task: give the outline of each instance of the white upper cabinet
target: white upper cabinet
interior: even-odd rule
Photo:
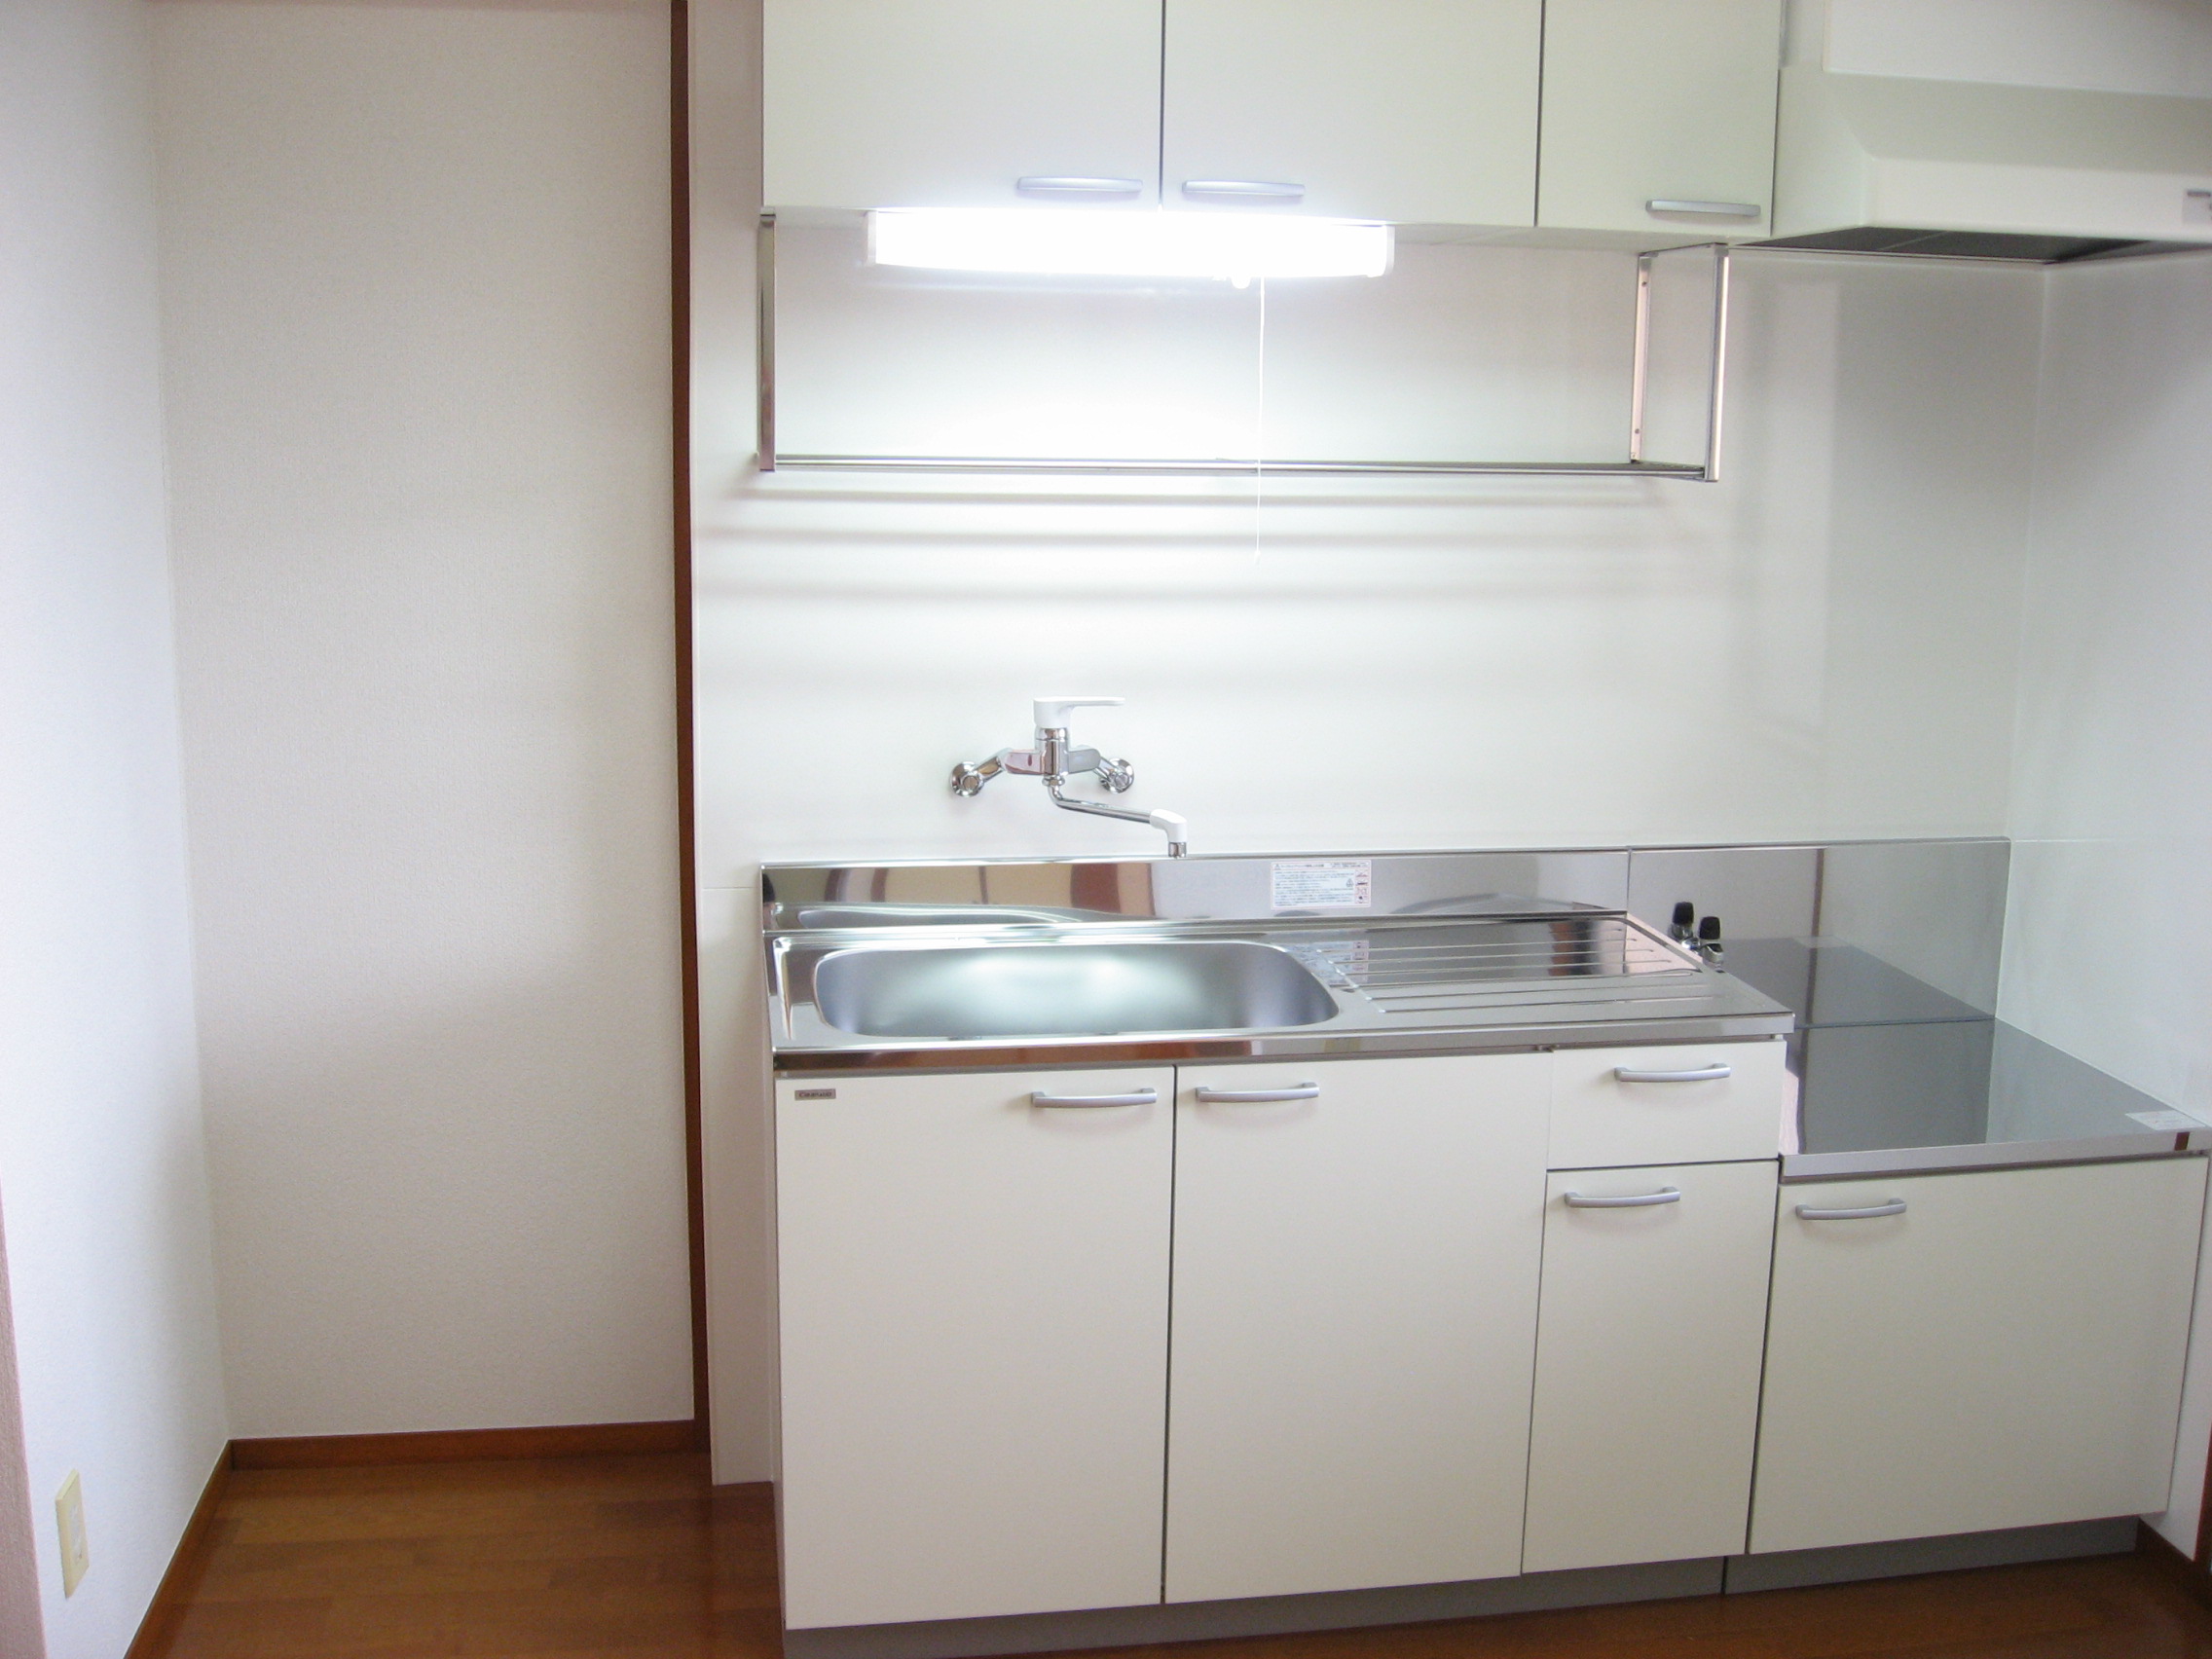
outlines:
[[[1013,205],[1024,202],[1251,208],[1422,223],[1647,233],[1766,234],[1773,163],[1782,0],[765,0],[765,200],[770,206]]]
[[[1161,54],[1161,0],[767,0],[764,20],[764,200],[769,205],[860,208],[900,205],[1009,206],[1031,201],[1147,206],[1157,202]]]
[[[1536,223],[1546,229],[1706,233],[1717,237],[1765,236],[1769,233],[1782,21],[1782,0],[1548,0],[1544,19],[1540,181]]]
[[[1533,222],[1538,82],[1544,9],[1541,0],[1166,0],[1163,107],[1161,131],[1162,196],[1167,205],[1213,207],[1235,203],[1397,222],[1528,226]]]

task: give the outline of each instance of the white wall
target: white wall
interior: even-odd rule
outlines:
[[[653,0],[392,4],[166,4],[156,8],[164,270],[180,638],[209,1135],[236,1429],[248,1436],[680,1419],[691,1416],[674,793],[666,6]]]
[[[722,1479],[756,1478],[767,1468],[769,1407],[762,1071],[752,881],[761,859],[1157,851],[1148,832],[1051,812],[1033,784],[1003,780],[973,803],[946,793],[949,765],[1025,737],[1028,698],[1053,689],[1128,695],[1127,709],[1088,716],[1080,735],[1136,760],[1135,800],[1186,812],[1198,852],[1989,833],[2003,830],[2041,277],[2037,272],[1746,255],[1732,350],[1729,481],[1716,487],[1651,481],[1270,482],[1261,507],[1245,484],[747,474],[750,187],[743,149],[749,19],[735,0],[694,6],[699,464],[695,479],[699,856],[718,1468]]]
[[[2203,946],[2212,925],[2212,780],[2204,750],[2212,719],[2212,258],[2192,255],[2063,271],[2050,279],[2023,625],[2011,822],[2014,845],[2000,1013],[2008,1020],[2160,1098],[2212,1121],[2212,963]],[[2183,1550],[2193,1549],[2212,1411],[2212,1320],[2199,1311],[2172,1508],[2158,1528]]]
[[[12,0],[0,10],[0,1182],[39,1591],[48,1650],[58,1659],[110,1659],[124,1651],[226,1440],[197,1077],[169,577],[165,536],[146,14],[133,0]],[[61,1593],[52,1499],[72,1468],[82,1477],[92,1568],[74,1598]]]

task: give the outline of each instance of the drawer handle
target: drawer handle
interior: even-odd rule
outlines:
[[[1645,1207],[1680,1202],[1681,1195],[1678,1189],[1669,1186],[1655,1193],[1621,1197],[1588,1197],[1572,1190],[1563,1193],[1563,1200],[1568,1207],[1604,1209]]]
[[[1180,188],[1186,198],[1224,198],[1254,201],[1302,202],[1307,188],[1301,183],[1252,180],[1186,180]]]
[[[1877,1218],[1901,1214],[1908,1208],[1904,1199],[1892,1199],[1875,1205],[1857,1207],[1826,1208],[1801,1204],[1795,1206],[1795,1214],[1801,1219],[1809,1221],[1843,1221]]]
[[[1056,1095],[1042,1091],[1033,1091],[1030,1097],[1031,1105],[1041,1108],[1108,1108],[1158,1104],[1160,1091],[1153,1088],[1124,1093],[1092,1095]]]
[[[1646,202],[1646,212],[1657,214],[1667,213],[1748,218],[1759,218],[1764,209],[1757,203],[1671,199],[1653,199]]]
[[[1321,1091],[1318,1084],[1309,1083],[1278,1088],[1243,1090],[1216,1089],[1199,1086],[1194,1092],[1197,1102],[1210,1104],[1263,1104],[1316,1099]]]
[[[1650,1070],[1617,1066],[1613,1071],[1617,1080],[1624,1083],[1652,1084],[1674,1084],[1723,1080],[1732,1076],[1732,1067],[1726,1063],[1714,1063],[1700,1068],[1668,1070]]]
[[[1015,179],[1016,192],[1025,195],[1114,197],[1132,197],[1142,193],[1143,181],[1131,178],[1042,175],[1029,175]]]

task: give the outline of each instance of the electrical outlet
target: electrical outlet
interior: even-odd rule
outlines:
[[[73,1595],[89,1568],[89,1553],[79,1475],[72,1469],[55,1499],[62,1567],[62,1579],[65,1596]]]

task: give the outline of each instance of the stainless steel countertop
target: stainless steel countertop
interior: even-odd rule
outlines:
[[[1747,941],[1730,945],[1722,972],[1626,913],[1627,853],[1575,851],[1552,853],[1375,855],[1361,860],[1364,903],[1273,909],[1284,889],[1272,866],[1313,865],[1321,859],[1059,860],[772,866],[762,872],[772,1064],[783,1075],[932,1072],[1498,1051],[1788,1037],[1799,1102],[1777,1146],[1787,1182],[2198,1154],[2212,1150],[2212,1129],[1838,940]],[[953,948],[1012,942],[1191,940],[1235,940],[1273,945],[1295,956],[1335,999],[1335,1016],[1299,1027],[958,1040],[864,1036],[830,1025],[813,998],[814,968],[838,950]]]
[[[1539,920],[1403,921],[1359,928],[1235,924],[980,928],[957,926],[774,934],[767,939],[773,1052],[778,1070],[970,1069],[1473,1051],[1782,1036],[1792,1024],[1788,1011],[1731,976],[1701,965],[1625,916],[1588,914]],[[815,968],[835,952],[853,949],[941,949],[1074,940],[1130,941],[1231,940],[1274,945],[1296,958],[1329,992],[1339,1011],[1323,1022],[1285,1028],[978,1039],[887,1038],[841,1031],[825,1020],[812,989]]]
[[[1793,1023],[1785,1006],[1703,962],[1626,914],[1626,854],[1604,852],[1374,856],[1360,859],[1057,861],[970,865],[775,866],[762,873],[773,1059],[778,1071],[947,1070],[1482,1051],[1782,1036]],[[1271,944],[1291,954],[1327,988],[1338,1009],[1333,1017],[1301,1027],[979,1039],[888,1038],[842,1031],[826,1020],[814,995],[814,969],[834,952],[855,949],[931,949],[1076,940],[1120,942],[1222,940]],[[1314,893],[1316,865],[1358,902],[1311,904]]]
[[[1748,941],[1727,952],[1733,969],[1798,1010],[1800,1029],[1790,1039],[1791,1068],[1799,1080],[1799,1110],[1784,1149],[1782,1179],[1791,1181],[2174,1156],[2212,1149],[2212,1128],[2045,1042],[1919,980],[1847,941],[1811,939]]]

